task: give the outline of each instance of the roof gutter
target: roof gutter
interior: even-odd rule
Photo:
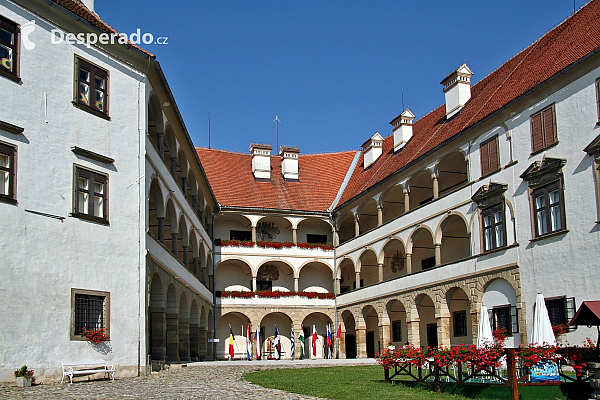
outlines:
[[[284,209],[274,208],[246,207],[228,206],[220,205],[221,210],[224,211],[252,212],[271,212],[275,211],[279,213],[293,213],[303,215],[312,215],[329,216],[331,212],[325,211],[310,211],[302,210]]]
[[[509,102],[500,108],[476,122],[459,133],[448,139],[416,159],[402,167],[387,177],[359,193],[335,208],[333,212],[341,208],[355,200],[359,197],[366,191],[374,189],[385,183],[394,177],[398,175],[416,163],[427,157],[449,143],[469,132],[485,122],[502,111],[506,109],[526,96],[559,77],[578,65],[600,52],[600,48],[595,49],[578,60],[564,68],[558,72]]]

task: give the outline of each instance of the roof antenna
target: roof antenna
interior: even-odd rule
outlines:
[[[276,122],[276,148],[277,154],[279,151],[279,141],[278,130],[278,126],[280,122],[280,121],[277,115],[274,121],[272,122]]]
[[[402,87],[402,108],[403,112],[405,110],[404,105],[404,92]]]
[[[577,12],[576,11],[576,0],[573,0],[573,13]]]
[[[210,118],[210,110],[208,113],[208,148],[211,149],[211,135]]]

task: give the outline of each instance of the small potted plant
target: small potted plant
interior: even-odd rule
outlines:
[[[32,385],[33,378],[34,372],[33,370],[28,370],[26,365],[23,365],[21,368],[14,371],[14,374],[16,378],[17,387],[28,387]]]
[[[83,337],[90,342],[96,345],[102,342],[110,340],[110,339],[105,330],[105,328],[89,329],[83,326],[82,335]]]

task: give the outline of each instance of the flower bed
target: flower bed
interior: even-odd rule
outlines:
[[[263,291],[259,291],[255,292],[251,291],[220,291],[220,298],[254,298],[255,296],[263,298],[271,298],[292,297],[297,296],[312,299],[318,298],[319,299],[334,299],[335,297],[333,293],[304,292],[284,291]]]
[[[384,369],[388,370],[395,367],[407,364],[417,367],[422,367],[427,364],[439,368],[447,367],[452,364],[460,364],[473,367],[478,370],[482,370],[500,366],[500,359],[505,354],[503,340],[496,340],[494,344],[490,344],[482,348],[478,348],[474,345],[459,345],[450,349],[440,347],[436,349],[420,348],[409,345],[396,349],[388,349],[380,354],[378,353],[375,358]],[[571,346],[567,344],[556,346],[545,344],[540,346],[535,344],[521,345],[516,353],[516,358],[522,367],[531,368],[542,362],[557,362],[562,359],[572,366],[578,378],[586,374],[586,363],[595,360],[595,343],[588,337],[582,346]]]
[[[215,239],[215,245],[223,247],[257,247],[278,249],[295,247],[305,249],[320,249],[325,251],[329,251],[334,249],[333,245],[328,243],[327,244],[321,243],[307,243],[303,242],[295,244],[291,242],[261,241],[257,242],[246,240],[242,241],[238,240],[231,240]]]

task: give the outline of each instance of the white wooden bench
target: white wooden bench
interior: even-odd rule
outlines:
[[[106,364],[103,360],[99,362],[85,362],[69,363],[61,362],[62,368],[62,375],[61,384],[62,384],[65,376],[68,376],[72,385],[73,376],[79,376],[90,375],[98,373],[104,373],[105,377],[110,377],[114,381],[115,366]]]

